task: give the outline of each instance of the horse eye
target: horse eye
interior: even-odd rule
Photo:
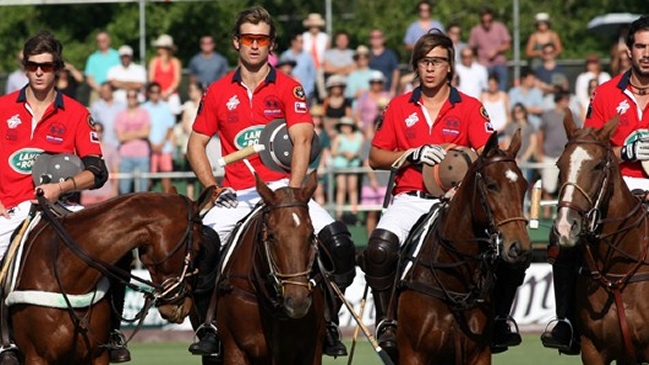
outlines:
[[[493,191],[498,191],[498,186],[497,184],[493,182],[490,182],[486,184],[487,189]]]
[[[594,166],[594,170],[599,171],[603,170],[605,166],[605,162],[603,161],[601,161]]]

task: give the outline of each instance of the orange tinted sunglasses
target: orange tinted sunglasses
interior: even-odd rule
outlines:
[[[256,41],[258,46],[262,47],[270,45],[271,38],[269,35],[259,34],[252,34],[246,33],[248,34],[240,34],[239,39],[242,44],[246,46],[250,46]]]

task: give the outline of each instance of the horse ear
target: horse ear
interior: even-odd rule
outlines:
[[[571,110],[569,108],[565,108],[564,113],[564,119],[563,121],[564,127],[568,140],[572,139],[573,134],[579,129],[575,124]]]
[[[269,188],[266,184],[257,173],[255,173],[256,189],[260,195],[263,201],[267,204],[272,204],[275,200],[275,194],[273,190]]]
[[[490,137],[487,142],[482,152],[482,157],[487,157],[493,153],[494,151],[498,149],[498,139],[497,132],[494,132]]]
[[[512,156],[516,157],[519,150],[520,150],[521,144],[521,130],[522,129],[518,128],[512,137],[509,147],[508,146],[507,153],[511,156]]]
[[[198,211],[202,214],[208,210],[211,209],[214,204],[212,197],[215,191],[216,186],[212,185],[203,191],[196,202],[198,207]]]
[[[318,184],[317,175],[317,170],[314,169],[307,177],[304,186],[302,190],[304,200],[308,202],[308,200],[310,200],[314,193],[316,189]]]
[[[610,138],[616,129],[618,125],[619,119],[619,115],[616,115],[616,116],[612,118],[607,122],[604,125],[600,130],[600,136],[603,136],[602,140],[610,140]]]

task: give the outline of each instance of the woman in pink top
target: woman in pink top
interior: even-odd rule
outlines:
[[[162,98],[169,106],[174,115],[179,115],[182,111],[182,107],[179,96],[177,91],[181,81],[181,77],[182,65],[180,60],[174,56],[175,45],[171,36],[166,34],[161,34],[152,44],[156,49],[156,56],[151,59],[148,66],[148,82],[156,82],[160,84],[162,89]]]
[[[146,172],[150,172],[150,144],[148,140],[151,124],[148,112],[139,106],[137,91],[129,90],[127,94],[127,109],[121,112],[116,116],[115,127],[116,134],[119,142],[119,170],[121,173]],[[131,186],[134,179],[131,178],[127,179],[120,179],[118,186],[120,195],[134,191]],[[135,184],[135,192],[148,191],[148,183],[147,179],[138,179]]]

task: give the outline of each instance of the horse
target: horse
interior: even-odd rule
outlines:
[[[273,191],[256,175],[256,188],[263,202],[242,234],[221,274],[217,284],[218,302],[216,323],[223,342],[223,357],[225,365],[242,364],[321,364],[325,326],[324,286],[317,270],[318,244],[309,214],[307,205],[317,186],[316,172],[310,174],[302,188],[286,187]]]
[[[193,306],[191,295],[195,258],[200,252],[202,224],[199,213],[210,203],[214,188],[205,190],[197,202],[179,194],[139,193],[120,196],[60,218],[52,217],[58,224],[43,218],[29,234],[23,244],[23,252],[16,278],[15,290],[60,293],[59,301],[69,303],[73,295],[93,293],[106,273],[116,273],[114,265],[137,247],[141,262],[150,273],[151,281],[143,281],[150,286],[147,296],[149,303],[155,303],[162,317],[172,323],[181,323]],[[107,295],[93,304],[80,308],[55,308],[31,303],[19,302],[9,307],[15,342],[24,355],[26,364],[81,364],[108,365],[109,357],[105,345],[109,339],[111,310],[110,300]]]
[[[492,287],[496,264],[520,266],[524,272],[531,259],[531,243],[526,228],[527,221],[523,213],[524,198],[528,185],[514,159],[521,145],[519,130],[514,136],[507,150],[499,149],[496,133],[492,135],[478,159],[471,165],[452,198],[440,208],[439,215],[427,233],[418,255],[411,261],[412,267],[397,285],[397,342],[398,364],[491,364],[491,331],[493,326]]]
[[[576,309],[576,325],[581,335],[580,347],[582,362],[586,364],[608,364],[615,360],[620,364],[635,364],[649,361],[649,334],[646,327],[649,322],[649,302],[645,299],[649,290],[649,263],[647,259],[649,223],[645,202],[646,193],[637,196],[629,190],[621,175],[618,160],[613,152],[610,138],[615,132],[618,121],[617,117],[610,120],[599,129],[577,128],[569,112],[565,114],[564,125],[569,141],[558,161],[560,189],[558,200],[558,208],[553,230],[561,249],[579,248],[583,263],[577,278],[575,301]]]

